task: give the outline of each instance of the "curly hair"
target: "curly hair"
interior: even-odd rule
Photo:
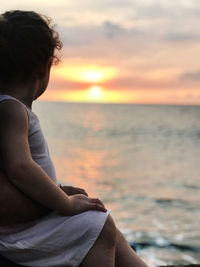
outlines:
[[[56,53],[56,52],[62,48],[62,43],[59,39],[58,33],[54,30],[54,26],[51,26],[51,19],[45,16],[37,14],[36,12],[30,11],[25,11],[16,10],[12,11],[8,11],[0,15],[0,83],[8,83],[14,80],[21,81],[25,81],[37,75],[38,67],[46,63],[49,58],[52,58],[52,64],[58,64],[60,60]]]

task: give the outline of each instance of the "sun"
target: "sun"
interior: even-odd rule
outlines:
[[[90,96],[94,98],[98,98],[97,99],[101,97],[102,95],[102,88],[101,90],[100,86],[97,86],[95,85],[91,87],[89,91]]]
[[[96,102],[101,102],[103,100],[104,96],[103,91],[101,87],[97,85],[92,85],[94,86],[91,86],[87,92],[86,98],[87,98],[89,102],[98,101]]]

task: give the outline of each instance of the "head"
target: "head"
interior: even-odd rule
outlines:
[[[45,16],[42,16],[32,11],[25,11],[15,10],[6,12],[0,16],[0,84],[7,86],[14,83],[22,84],[37,79],[43,79],[43,76],[48,76],[46,72],[47,67],[50,71],[51,64],[58,64],[59,60],[56,54],[56,51],[62,49],[62,44],[57,33],[51,25],[51,20]]]

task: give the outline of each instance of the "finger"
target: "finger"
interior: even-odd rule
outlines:
[[[88,196],[87,192],[83,189],[80,189],[80,192],[85,195]]]
[[[81,188],[76,187],[76,188],[80,193],[85,195],[88,196],[87,192],[83,189]]]
[[[91,202],[100,204],[104,206],[103,202],[97,198],[91,198],[90,200]]]
[[[84,190],[83,190],[86,196],[88,196],[87,192]]]
[[[96,210],[104,212],[107,212],[107,209],[103,206],[101,204],[95,203],[90,203],[89,208],[89,210]]]

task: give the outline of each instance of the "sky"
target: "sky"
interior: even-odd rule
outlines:
[[[12,9],[32,10],[51,17],[63,43],[63,49],[60,53],[61,62],[58,66],[52,67],[49,87],[41,99],[55,101],[82,102],[117,103],[168,104],[200,105],[200,0],[194,0],[66,0],[36,0],[32,1],[26,0],[9,0],[2,3],[0,9],[1,13]]]

